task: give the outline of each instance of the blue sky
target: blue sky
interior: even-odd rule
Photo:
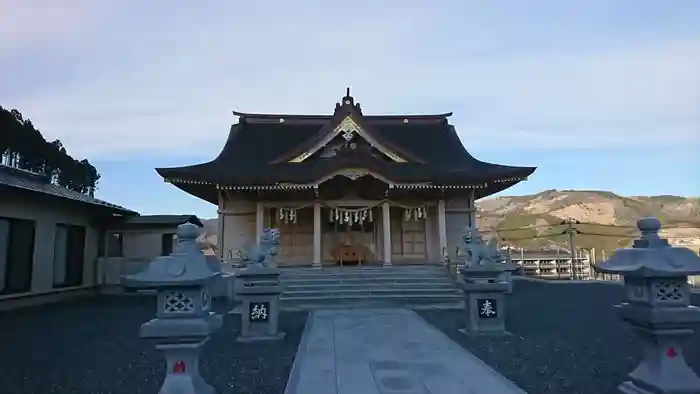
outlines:
[[[348,85],[366,113],[417,113],[454,112],[452,120],[467,148],[479,159],[506,164],[539,166],[534,176],[505,194],[526,194],[548,189],[602,189],[625,195],[671,194],[700,196],[700,23],[700,2],[695,0],[505,1],[488,0],[400,1],[291,1],[79,0],[52,2],[37,0],[0,0],[0,105],[21,110],[49,139],[60,138],[75,157],[88,157],[103,174],[98,197],[147,213],[192,213],[213,218],[216,208],[163,183],[152,168],[191,164],[212,159],[222,147],[231,123],[236,120],[231,111],[286,113],[330,113]]]

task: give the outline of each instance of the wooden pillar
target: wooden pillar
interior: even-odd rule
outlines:
[[[392,246],[391,241],[390,206],[389,202],[384,202],[382,205],[382,217],[383,239],[383,266],[391,266]]]
[[[226,201],[225,196],[222,190],[218,190],[217,228],[217,238],[218,258],[222,261],[227,258],[227,252],[225,248],[225,217]]]
[[[437,210],[438,218],[438,229],[440,252],[441,256],[444,256],[445,254],[449,255],[449,251],[447,249],[446,226],[445,204],[445,200],[441,199],[438,202]]]
[[[218,255],[219,259],[223,261],[226,257],[225,252],[224,240],[225,234],[224,235],[225,229],[224,223],[225,217],[224,213],[220,208],[217,212],[218,216],[217,223],[217,241]]]
[[[469,198],[469,210],[470,208],[469,224],[471,228],[477,228],[476,210],[474,192],[472,191]]]
[[[321,216],[321,205],[319,202],[315,202],[313,208],[313,262],[312,266],[316,268],[321,268],[322,264],[321,260],[322,258],[321,243],[322,239]]]
[[[264,225],[264,205],[259,201],[256,205],[256,235],[255,233],[256,240],[256,244],[259,248]]]

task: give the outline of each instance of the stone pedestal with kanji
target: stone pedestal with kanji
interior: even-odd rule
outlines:
[[[212,270],[196,241],[200,229],[194,224],[187,223],[178,227],[178,244],[171,255],[154,259],[143,272],[124,277],[124,284],[129,287],[157,289],[157,305],[156,318],[143,324],[140,331],[140,337],[156,341],[156,348],[164,352],[166,360],[166,377],[158,394],[211,394],[216,391],[204,381],[199,372],[199,357],[200,349],[208,340],[211,334],[222,326],[222,317],[211,312],[211,294],[209,286],[219,273]]]
[[[279,277],[279,271],[277,267],[266,267],[258,265],[253,265],[238,273],[235,291],[235,298],[241,303],[238,308],[241,315],[241,332],[237,340],[243,342],[266,340],[275,340],[283,338],[285,334],[279,330],[279,313],[280,309],[279,300],[282,289]]]
[[[510,283],[503,279],[504,275],[510,268],[507,264],[501,263],[478,265],[469,267],[465,266],[460,267],[460,273],[462,277],[461,285],[465,296],[466,326],[458,331],[468,335],[487,334],[507,335],[505,328],[506,309],[505,308],[506,294],[510,289]]]
[[[627,301],[617,306],[620,317],[632,327],[643,343],[644,356],[641,362],[629,375],[629,380],[617,387],[624,394],[681,394],[700,393],[700,379],[687,364],[683,355],[682,342],[693,334],[693,327],[700,322],[700,308],[690,305],[691,292],[687,276],[700,274],[700,257],[687,248],[673,247],[659,237],[660,221],[655,218],[643,218],[638,221],[637,225],[642,234],[641,239],[635,241],[632,248],[618,250],[611,258],[595,267],[598,272],[623,275]]]

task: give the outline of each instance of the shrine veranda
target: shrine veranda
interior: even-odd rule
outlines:
[[[474,201],[503,190],[525,179],[535,171],[535,167],[517,167],[489,163],[474,159],[463,146],[454,127],[448,121],[451,113],[432,115],[365,115],[348,91],[331,115],[276,115],[233,112],[240,120],[231,127],[227,142],[218,157],[207,163],[181,167],[156,169],[163,179],[190,194],[218,205],[220,256],[223,260],[234,258],[238,252],[257,246],[263,227],[280,228],[281,246],[276,260],[280,265],[395,264],[436,262],[456,252],[462,227],[476,225]]]

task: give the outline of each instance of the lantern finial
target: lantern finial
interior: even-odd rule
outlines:
[[[661,229],[661,221],[655,217],[646,217],[638,219],[637,223],[637,227],[641,233],[641,239],[634,241],[633,246],[635,248],[661,248],[668,247],[669,245],[668,241],[660,237],[659,233]]]
[[[179,240],[186,241],[195,241],[199,235],[200,231],[199,227],[194,224],[190,223],[186,223],[181,225],[177,229],[177,235]]]

